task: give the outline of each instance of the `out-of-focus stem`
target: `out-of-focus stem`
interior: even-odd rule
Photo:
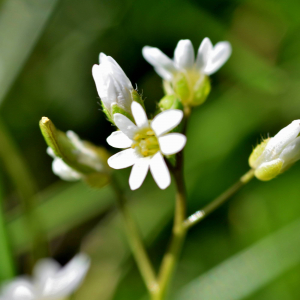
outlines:
[[[187,229],[193,226],[202,220],[207,216],[214,211],[233,196],[239,189],[251,180],[254,176],[254,171],[255,170],[251,169],[239,179],[236,183],[223,193],[215,199],[200,210],[196,212],[190,216],[185,220],[184,224]]]
[[[3,206],[3,194],[1,180],[0,178],[0,267],[1,265],[0,272],[0,281],[5,280],[7,280],[14,277],[15,273],[15,267],[14,263],[13,254],[10,248],[10,245],[5,225],[5,216]]]
[[[143,243],[136,224],[129,211],[126,204],[126,200],[123,192],[115,178],[112,178],[112,185],[116,193],[117,197],[117,202],[124,221],[127,236],[130,247],[139,269],[146,286],[150,294],[156,291],[157,287],[157,282],[155,272],[151,262],[149,258]]]
[[[41,226],[36,215],[33,215],[33,208],[35,205],[35,197],[37,189],[35,182],[29,170],[26,162],[20,152],[2,121],[0,119],[0,156],[9,176],[19,193],[22,202],[21,202],[29,232],[32,239],[31,244],[31,259],[30,266],[34,264],[35,260],[45,255],[45,240],[43,236]]]

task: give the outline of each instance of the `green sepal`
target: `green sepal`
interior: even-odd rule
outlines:
[[[112,117],[105,106],[104,106],[103,102],[101,102],[102,108],[102,109],[108,120],[109,121],[114,125],[115,125],[114,121],[113,121]]]
[[[161,111],[164,111],[170,109],[176,109],[183,110],[183,106],[181,102],[176,95],[165,95],[160,101],[158,105]]]
[[[122,108],[116,104],[113,104],[111,108],[112,112],[112,116],[113,115],[117,113],[119,113],[125,116],[129,119],[134,123],[135,123],[135,122],[132,115],[127,112]]]
[[[194,89],[194,93],[193,98],[190,103],[191,106],[197,106],[203,104],[207,98],[210,92],[211,88],[211,86],[210,81],[208,76],[204,75],[204,77],[202,81],[201,81],[197,84],[196,85]]]
[[[97,157],[99,157],[99,161],[103,167],[103,171],[100,172],[96,169],[89,165],[82,163],[82,154],[80,150],[74,145],[65,133],[57,129],[49,118],[44,117],[40,120],[39,124],[42,134],[47,144],[53,151],[55,155],[60,158],[70,167],[80,173],[85,175],[89,175],[95,173],[104,174],[108,174],[110,169],[108,168],[107,163],[108,154],[104,148],[97,147],[92,144],[88,142],[84,142],[84,145],[96,153]]]
[[[132,91],[131,89],[131,97],[133,101],[137,102],[143,106],[141,107],[145,108],[143,109],[146,110],[144,104],[144,100],[143,100],[141,95],[138,93],[139,92],[133,89]]]
[[[111,176],[110,175],[97,172],[98,173],[94,172],[95,173],[88,174],[83,177],[83,181],[89,186],[96,189],[104,187],[106,185],[110,182],[111,178]]]
[[[185,75],[186,74],[180,73],[176,76],[176,80],[174,86],[174,90],[175,92],[180,98],[183,103],[188,103],[191,95],[191,93],[188,81]]]

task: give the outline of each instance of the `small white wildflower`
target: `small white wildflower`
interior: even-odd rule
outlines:
[[[153,66],[155,70],[164,80],[164,87],[167,94],[171,94],[176,93],[181,99],[184,104],[192,105],[192,106],[202,104],[206,99],[210,91],[210,84],[208,76],[216,72],[228,59],[232,52],[230,43],[225,41],[220,42],[213,46],[209,38],[205,38],[202,42],[199,48],[196,60],[195,59],[194,49],[190,40],[180,40],[175,49],[173,60],[168,57],[160,50],[154,47],[145,46],[142,51],[144,58]]]
[[[112,117],[112,106],[115,104],[126,112],[131,115],[130,107],[132,102],[131,92],[134,90],[130,81],[122,69],[116,61],[112,57],[108,56],[101,52],[99,57],[100,65],[93,65],[92,72],[98,93],[105,108],[111,119]]]
[[[281,130],[273,137],[265,140],[259,145],[254,149],[249,159],[249,163],[252,168],[255,169],[255,176],[259,179],[265,181],[270,180],[277,176],[278,174],[282,173],[298,160],[300,159],[300,120],[296,120]]]
[[[41,260],[37,263],[34,269],[34,275],[32,279],[25,277],[19,277],[5,284],[4,284],[0,298],[2,300],[57,300],[65,298],[71,295],[79,286],[83,280],[89,268],[90,262],[89,258],[83,254],[78,254],[66,265],[62,267],[55,261],[49,258]]]
[[[209,38],[204,38],[199,48],[197,57],[195,62],[194,48],[190,40],[180,40],[178,43],[174,53],[174,59],[172,60],[157,48],[153,47],[145,46],[142,51],[144,57],[149,63],[153,65],[157,73],[164,79],[170,82],[175,74],[182,71],[188,71],[192,70],[205,75],[210,75],[216,72],[229,58],[232,52],[230,43],[226,41],[220,42],[213,46]]]
[[[133,102],[131,106],[132,113],[135,121],[135,124],[122,114],[114,114],[114,122],[120,130],[112,133],[107,139],[108,144],[116,148],[129,148],[111,156],[108,160],[109,166],[115,169],[122,169],[133,165],[129,180],[130,189],[134,190],[139,188],[143,182],[150,168],[152,175],[158,186],[162,189],[167,188],[170,184],[171,180],[169,171],[162,155],[172,155],[182,150],[186,143],[186,138],[183,134],[177,133],[168,133],[180,123],[183,117],[183,111],[174,109],[167,110],[159,114],[149,123],[145,111],[139,103]]]

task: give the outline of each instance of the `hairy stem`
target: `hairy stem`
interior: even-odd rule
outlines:
[[[123,192],[116,179],[112,178],[112,184],[113,188],[117,196],[117,202],[125,224],[125,228],[129,244],[134,257],[143,279],[148,290],[150,294],[154,293],[157,288],[157,281],[154,269],[151,263],[143,243],[136,224],[129,211],[126,204],[126,200]]]
[[[218,208],[224,203],[228,200],[243,186],[251,180],[254,176],[254,171],[255,170],[251,169],[239,179],[236,183],[223,193],[215,199],[200,210],[196,212],[190,216],[185,220],[184,224],[186,228],[187,229],[193,226],[202,220],[207,216]]]

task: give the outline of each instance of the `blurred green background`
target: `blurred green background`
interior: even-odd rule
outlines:
[[[222,69],[211,77],[212,91],[204,105],[194,110],[187,132],[188,141],[185,150],[185,167],[188,192],[188,212],[192,213],[220,194],[248,170],[248,159],[253,147],[264,137],[273,135],[293,120],[300,118],[300,2],[295,0],[268,1],[218,0],[207,1],[185,0],[2,0],[0,11],[0,117],[14,138],[38,185],[39,201],[36,208],[51,243],[51,255],[64,264],[80,249],[92,257],[92,267],[81,289],[75,294],[74,299],[104,300],[147,299],[145,288],[130,253],[114,203],[114,195],[108,185],[100,191],[91,190],[82,183],[68,183],[60,181],[51,171],[51,159],[46,153],[46,145],[39,131],[38,122],[42,116],[48,116],[62,131],[72,129],[83,138],[108,148],[105,139],[113,129],[100,110],[99,100],[91,73],[92,64],[98,63],[98,55],[100,51],[115,58],[132,82],[146,98],[145,104],[150,114],[154,112],[157,102],[163,95],[161,80],[141,55],[143,45],[156,46],[171,57],[179,39],[191,39],[196,50],[205,36],[210,37],[213,43],[223,40],[231,41],[233,49],[232,56]],[[237,299],[300,299],[300,186],[299,181],[300,163],[270,182],[263,183],[255,179],[234,196],[230,201],[189,232],[172,286],[170,299],[232,300]],[[174,185],[165,191],[160,191],[149,174],[145,183],[138,191],[130,192],[127,182],[130,169],[117,172],[128,192],[130,206],[146,240],[152,261],[157,268],[170,237],[174,199]],[[2,162],[0,166],[9,235],[20,273],[24,268],[22,258],[28,249],[28,237],[15,189]]]

